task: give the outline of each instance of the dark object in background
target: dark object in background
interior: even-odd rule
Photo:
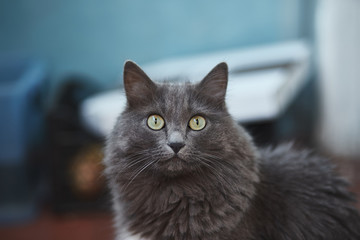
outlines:
[[[41,129],[43,119],[41,105],[41,91],[46,78],[45,64],[41,61],[32,58],[12,55],[0,56],[0,166],[0,224],[8,224],[23,221],[33,218],[37,213],[39,202],[39,176],[34,173],[34,169],[30,160],[30,156],[35,146],[41,139],[43,135]]]
[[[285,142],[293,142],[299,149],[304,148],[315,149],[314,136],[313,137],[316,113],[318,110],[318,100],[316,96],[316,83],[312,76],[312,80],[308,82],[284,112],[276,119],[272,121],[241,123],[252,136],[257,146],[275,146]]]
[[[51,163],[51,205],[56,212],[90,211],[102,209],[106,209],[109,205],[107,199],[106,188],[102,176],[102,145],[103,139],[96,137],[85,130],[82,126],[79,116],[79,105],[83,99],[98,91],[97,87],[89,83],[89,80],[79,76],[68,77],[60,89],[53,109],[48,116],[47,120],[49,140],[49,155],[48,159]]]

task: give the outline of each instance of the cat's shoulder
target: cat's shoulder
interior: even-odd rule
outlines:
[[[290,232],[298,232],[303,238],[298,239],[310,239],[309,236],[318,236],[318,239],[337,239],[341,235],[343,239],[358,239],[360,236],[360,216],[352,205],[355,197],[348,190],[348,182],[342,177],[338,175],[334,164],[326,158],[319,156],[308,150],[295,150],[292,144],[285,144],[274,148],[265,148],[260,150],[259,171],[261,180],[257,188],[257,195],[254,201],[257,211],[262,213],[266,212],[266,217],[261,220],[271,225],[276,225],[275,229],[286,227]],[[332,226],[331,230],[328,226]]]
[[[353,198],[351,194],[347,191],[348,181],[338,174],[335,164],[327,158],[319,155],[307,149],[296,150],[291,142],[274,147],[270,147],[261,149],[259,163],[260,175],[264,183],[276,186],[279,190],[286,191],[289,193],[296,192],[300,194],[309,194],[315,191],[318,193],[338,195],[338,196],[351,201]]]
[[[263,174],[267,175],[276,174],[277,176],[288,175],[288,177],[314,177],[321,176],[321,179],[334,177],[336,175],[337,177],[335,166],[329,159],[321,156],[308,149],[302,149],[300,150],[295,148],[293,143],[286,143],[275,147],[271,147],[261,148],[259,151],[260,155],[259,162],[260,169]]]

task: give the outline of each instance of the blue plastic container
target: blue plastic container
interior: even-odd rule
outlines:
[[[36,197],[36,187],[29,177],[31,175],[28,160],[29,147],[34,139],[33,131],[38,131],[35,119],[39,119],[40,112],[39,107],[35,105],[35,100],[41,91],[42,85],[46,77],[45,66],[43,62],[37,60],[26,58],[21,58],[14,56],[0,56],[0,224],[7,224],[26,220],[35,216],[37,208]]]
[[[32,126],[29,124],[35,113],[33,103],[33,99],[38,91],[45,77],[45,68],[42,62],[33,60],[7,57],[0,58],[0,165],[17,165],[24,161],[26,154],[29,141],[29,134]]]

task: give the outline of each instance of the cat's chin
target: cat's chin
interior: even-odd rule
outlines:
[[[176,176],[188,173],[192,171],[192,169],[186,161],[177,155],[174,155],[174,156],[164,161],[159,161],[157,165],[159,171],[160,171],[165,175],[172,176]]]

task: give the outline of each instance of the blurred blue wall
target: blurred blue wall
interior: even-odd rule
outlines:
[[[184,0],[179,1],[165,0],[62,0],[55,1],[42,0],[0,0],[0,52],[23,52],[41,57],[50,64],[51,93],[57,87],[64,77],[71,73],[81,73],[92,77],[106,88],[117,82],[122,70],[123,62],[127,59],[131,59],[141,64],[164,57],[188,54],[281,41],[301,37],[303,28],[301,20],[301,13],[304,3],[300,0],[255,0],[200,1]]]

